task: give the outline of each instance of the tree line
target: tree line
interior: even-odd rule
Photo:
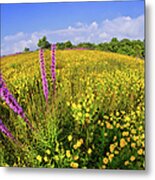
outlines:
[[[119,41],[116,37],[112,38],[110,42],[105,42],[97,44],[88,42],[82,42],[76,45],[72,44],[71,41],[62,42],[58,42],[56,43],[57,47],[58,50],[73,49],[84,49],[95,50],[99,50],[108,52],[112,52],[132,56],[139,58],[145,58],[145,41],[137,40],[124,39],[120,40]],[[42,37],[44,38],[39,39],[38,43],[38,47],[48,49],[50,49],[50,44],[47,40],[46,36]],[[24,50],[25,52],[29,51],[29,48],[25,48]]]

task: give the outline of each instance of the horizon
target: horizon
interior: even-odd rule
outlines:
[[[27,47],[32,51],[36,49],[38,40],[45,35],[50,43],[71,41],[71,43],[76,45],[82,42],[88,42],[98,44],[104,42],[109,42],[114,36],[119,40],[126,38],[132,40],[144,40],[144,1],[136,1],[122,1],[120,2],[116,1],[76,2],[61,2],[39,3],[32,3],[10,4],[1,4],[1,20],[1,40],[2,38],[1,51],[2,55],[12,54],[14,53],[23,51],[24,48]]]

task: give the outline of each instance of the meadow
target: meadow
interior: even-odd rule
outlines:
[[[54,94],[53,91],[50,69],[51,61],[51,55],[49,50],[46,50],[44,55],[48,84],[49,93],[48,104],[45,100],[42,88],[38,51],[25,53],[1,58],[1,71],[7,86],[24,110],[34,129],[29,128],[22,118],[12,111],[3,100],[0,100],[0,117],[17,141],[16,143],[0,132],[0,166],[27,167],[61,168],[122,169],[145,169],[145,107],[144,100],[145,96],[144,91],[144,60],[119,54],[94,50],[56,50],[56,89]]]

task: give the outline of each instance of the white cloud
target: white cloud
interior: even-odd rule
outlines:
[[[28,47],[32,50],[36,49],[38,40],[45,35],[47,38],[49,42],[61,42],[69,40],[73,42],[72,43],[76,44],[82,42],[91,42],[98,43],[102,42],[109,41],[112,39],[110,38],[116,37],[119,39],[127,38],[132,39],[143,39],[144,37],[144,15],[142,15],[136,18],[132,18],[128,16],[124,16],[116,18],[111,20],[107,19],[100,23],[98,23],[95,21],[89,24],[85,24],[81,22],[74,23],[76,24],[68,27],[64,29],[53,30],[55,31],[48,30],[39,32],[27,33],[20,32],[16,34],[12,35],[8,35],[3,38],[2,39],[1,51],[2,55],[4,54],[8,54],[23,51],[24,47]]]

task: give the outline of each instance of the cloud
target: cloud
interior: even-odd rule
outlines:
[[[102,42],[109,41],[112,39],[110,38],[116,37],[120,40],[124,38],[135,39],[143,39],[144,37],[144,15],[142,15],[136,18],[132,18],[128,16],[123,16],[109,20],[110,19],[103,20],[100,24],[95,21],[89,24],[81,23],[83,22],[78,22],[73,25],[63,29],[53,30],[45,30],[40,32],[36,32],[30,33],[19,32],[16,34],[12,35],[8,35],[2,38],[2,40],[1,51],[2,55],[7,54],[23,51],[24,47],[28,47],[32,50],[36,49],[38,40],[45,35],[47,38],[49,42],[63,42],[69,40],[74,44],[77,44],[81,42],[89,42],[98,43]]]

